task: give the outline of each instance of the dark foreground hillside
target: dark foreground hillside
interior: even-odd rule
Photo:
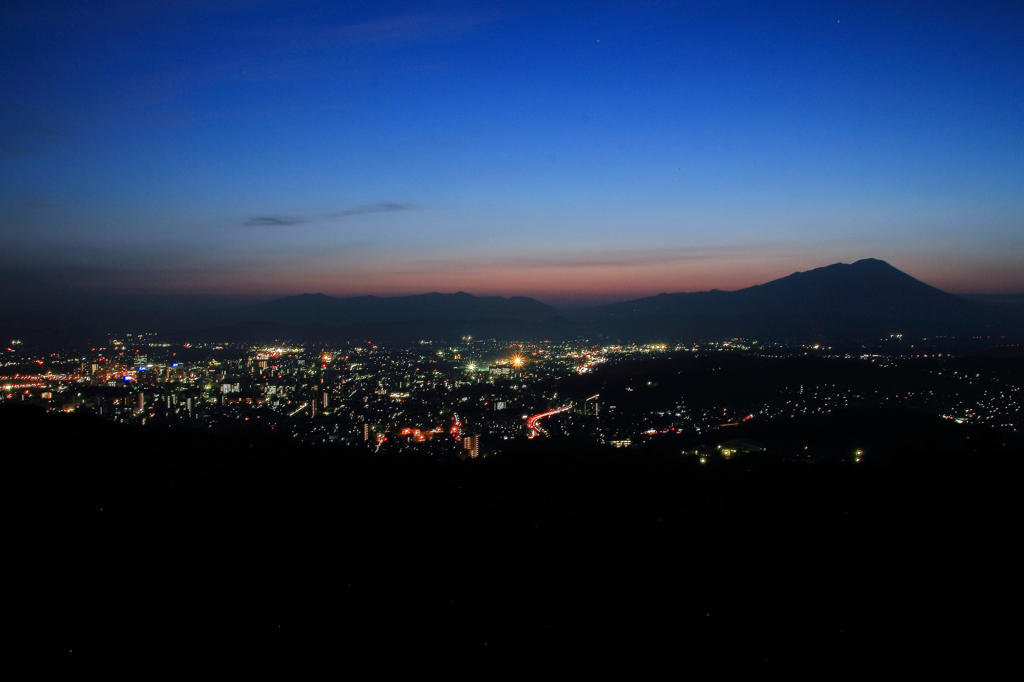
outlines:
[[[464,463],[388,459],[346,450],[224,440],[197,432],[134,429],[74,416],[3,407],[0,413],[17,545],[7,559],[16,566],[15,597],[25,645],[51,656],[114,659],[180,660],[209,655],[238,660],[327,654],[340,665],[422,666],[423,654],[453,671],[479,664],[501,667],[557,658],[576,667],[623,659],[636,671],[658,660],[683,669],[699,661],[722,665],[813,664],[826,674],[864,662],[940,663],[951,658],[992,658],[1010,647],[1016,631],[998,629],[1000,604],[1009,601],[1010,522],[1017,450],[975,452],[961,444],[924,444],[887,464],[789,464],[764,454],[702,467],[691,459],[638,452],[612,453],[589,446],[535,441],[518,453]]]

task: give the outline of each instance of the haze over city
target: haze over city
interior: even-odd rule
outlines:
[[[1020,293],[1024,263],[1022,8],[1012,3],[902,5],[882,2],[428,3],[43,3],[7,4],[1,19],[0,132],[0,307],[11,310],[88,303],[203,305],[250,302],[306,292],[343,296],[467,291],[476,295],[526,295],[564,309],[667,292],[741,288],[831,263],[879,257],[926,283],[954,293]]]

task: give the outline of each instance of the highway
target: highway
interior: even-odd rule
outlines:
[[[571,409],[572,405],[571,403],[555,409],[532,416],[527,419],[526,425],[531,437],[537,435],[538,433],[547,435],[547,433],[538,423],[539,420]]]

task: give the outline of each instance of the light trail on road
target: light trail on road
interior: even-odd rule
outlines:
[[[572,404],[568,404],[552,410],[532,416],[527,419],[526,425],[530,433],[531,437],[539,433],[547,435],[547,432],[537,423],[540,419],[552,416],[568,410],[572,407]]]

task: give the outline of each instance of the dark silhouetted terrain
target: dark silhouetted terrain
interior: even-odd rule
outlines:
[[[799,664],[837,673],[855,662],[914,664],[966,657],[963,634],[982,637],[993,654],[1013,646],[1014,629],[995,625],[1008,590],[1018,446],[1008,451],[998,435],[970,429],[929,438],[927,423],[897,416],[872,427],[869,414],[831,415],[818,427],[806,420],[802,429],[850,431],[859,421],[905,446],[888,464],[789,464],[769,452],[709,466],[653,449],[625,453],[563,439],[529,442],[496,458],[463,462],[384,458],[341,448],[302,447],[273,440],[231,440],[197,432],[125,427],[83,417],[7,407],[0,409],[17,538],[9,557],[23,610],[15,618],[50,653],[104,661],[184,659],[210,654],[230,660],[324,654],[345,664],[422,665],[421,653],[460,667],[479,660],[496,670],[557,657],[572,665],[623,658],[637,671],[656,661],[693,665]]]
[[[851,264],[837,263],[740,290],[666,294],[586,309],[565,315],[539,301],[524,297],[479,297],[464,293],[385,297],[338,298],[319,294],[305,294],[246,306],[186,313],[142,310],[69,309],[57,314],[11,313],[0,316],[8,333],[26,336],[34,329],[78,330],[83,334],[100,334],[126,326],[170,333],[193,340],[256,342],[277,339],[314,342],[369,338],[390,341],[457,338],[468,335],[493,338],[573,339],[579,336],[646,341],[657,339],[689,341],[717,337],[738,337],[779,340],[816,339],[831,342],[885,338],[894,333],[923,337],[943,336],[992,338],[1004,344],[1024,341],[1024,314],[1012,296],[1000,298],[955,296],[930,286],[878,259],[864,259]]]
[[[840,263],[790,275],[764,284],[730,292],[715,290],[704,292],[665,294],[589,309],[580,314],[593,320],[608,317],[638,317],[658,315],[689,316],[721,316],[759,313],[801,314],[834,313],[871,317],[916,318],[922,316],[942,316],[981,308],[957,297],[923,283],[881,260],[866,259],[850,264]]]
[[[970,301],[986,303],[991,305],[1010,308],[1020,311],[1024,311],[1024,294],[966,294],[960,296]]]

